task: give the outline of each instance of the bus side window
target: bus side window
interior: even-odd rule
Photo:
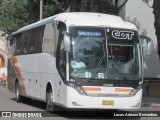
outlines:
[[[46,23],[44,30],[45,28],[44,32],[43,43],[42,50],[44,53],[48,53],[52,55],[55,55],[55,33],[54,28],[52,23],[48,23],[47,25]]]
[[[20,51],[21,53],[20,48],[21,36],[21,34],[18,34],[16,37],[16,43],[14,55],[20,55]]]

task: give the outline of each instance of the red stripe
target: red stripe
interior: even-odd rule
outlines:
[[[18,64],[17,58],[15,56],[10,59],[15,71],[21,86],[23,91],[24,95],[27,95],[26,89],[24,83],[21,72],[20,67]]]
[[[101,91],[101,88],[91,87],[83,87],[85,91]]]
[[[130,92],[134,89],[131,88],[115,88],[115,92]]]

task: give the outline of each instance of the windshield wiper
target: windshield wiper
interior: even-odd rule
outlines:
[[[117,60],[112,60],[113,63],[110,64],[114,65],[114,69],[118,67],[118,68],[120,71],[120,72],[124,74],[124,72],[122,68],[119,64]]]
[[[119,64],[117,60],[112,60],[114,65],[114,66],[118,66],[118,67],[123,75],[123,76],[122,76],[125,83],[127,83],[128,79],[127,79],[126,75],[124,75],[124,72],[122,68]],[[114,67],[114,69],[115,69],[115,68]]]

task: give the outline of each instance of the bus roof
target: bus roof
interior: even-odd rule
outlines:
[[[65,23],[66,23],[67,26],[95,26],[108,27],[121,28],[137,30],[136,26],[133,24],[129,22],[125,21],[123,21],[121,17],[113,15],[104,14],[100,13],[82,12],[71,12],[67,13],[64,13],[58,14],[54,16],[49,17],[34,23],[24,27],[12,33],[12,35],[13,35],[29,30],[37,27],[48,23],[53,21],[53,20],[57,21],[61,21]]]

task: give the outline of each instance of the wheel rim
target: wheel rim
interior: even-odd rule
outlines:
[[[50,111],[53,106],[53,92],[49,92],[48,95],[47,102],[47,106]]]
[[[19,90],[20,89],[16,88],[16,97],[18,100],[19,96]]]
[[[53,92],[49,93],[49,100],[48,98],[49,105],[51,108],[52,104],[53,93],[51,93]]]

